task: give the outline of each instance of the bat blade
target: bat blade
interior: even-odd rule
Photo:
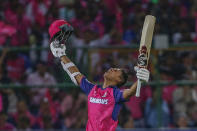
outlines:
[[[148,60],[150,55],[150,51],[151,47],[153,34],[156,18],[154,16],[148,15],[145,18],[144,24],[143,26],[141,38],[139,51],[138,62],[138,66],[141,67],[147,67],[148,65]]]
[[[147,68],[148,64],[149,56],[150,56],[150,52],[152,41],[153,34],[156,18],[154,16],[148,15],[145,18],[144,24],[143,26],[141,38],[139,51],[138,62],[138,67],[143,68]],[[138,79],[136,94],[136,97],[139,97],[140,95],[141,81]]]

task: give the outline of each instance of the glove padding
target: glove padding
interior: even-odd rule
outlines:
[[[50,43],[50,48],[52,53],[54,57],[58,57],[59,58],[67,54],[65,52],[66,48],[65,44],[59,44],[59,41],[55,40],[54,41]]]
[[[141,80],[147,82],[149,81],[150,72],[148,70],[144,68],[140,68],[136,66],[135,65],[134,69],[136,72],[136,77]]]

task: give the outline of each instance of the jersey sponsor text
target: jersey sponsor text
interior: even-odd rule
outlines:
[[[108,99],[102,99],[98,98],[90,97],[90,102],[93,103],[104,104],[108,104]]]

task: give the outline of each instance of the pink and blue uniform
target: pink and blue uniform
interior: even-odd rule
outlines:
[[[88,97],[88,120],[86,128],[86,131],[115,131],[116,128],[118,123],[118,114],[121,108],[122,104],[122,103],[126,101],[123,97],[123,92],[118,88],[116,86],[112,87],[111,86],[104,89],[103,90],[102,86],[92,84],[84,77],[83,77],[80,84],[80,88],[85,92]]]

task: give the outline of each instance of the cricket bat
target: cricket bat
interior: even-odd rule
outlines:
[[[151,48],[153,33],[156,19],[154,16],[148,15],[145,18],[145,19],[142,31],[141,39],[140,43],[138,59],[137,66],[140,68],[147,68],[148,64],[149,57]],[[138,78],[137,84],[136,97],[139,97],[140,95],[141,82]]]

